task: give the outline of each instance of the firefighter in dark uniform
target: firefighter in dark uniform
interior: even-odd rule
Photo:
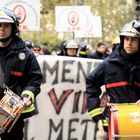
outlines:
[[[78,45],[76,41],[77,40],[72,39],[68,39],[68,40],[62,42],[61,47],[61,52],[57,55],[72,57],[77,57],[78,50],[79,48],[78,49]]]
[[[114,50],[111,55],[104,60],[87,76],[86,81],[86,88],[87,104],[88,112],[90,116],[95,123],[100,123],[100,121],[103,125],[105,130],[107,131],[107,127],[108,125],[106,117],[107,117],[107,111],[104,112],[102,108],[100,107],[100,103],[101,101],[99,96],[101,95],[101,86],[104,85],[108,96],[110,98],[109,102],[112,103],[133,103],[137,105],[140,105],[140,56],[140,23],[134,20],[124,25],[120,33],[120,43]]]
[[[90,57],[88,56],[89,54],[89,48],[88,44],[83,41],[82,40],[79,44],[79,57],[86,58]]]
[[[33,115],[36,113],[34,104],[35,102],[35,97],[39,94],[40,90],[41,80],[42,82],[42,76],[39,64],[38,63],[36,58],[28,47],[26,47],[26,43],[19,37],[19,28],[18,30],[19,23],[16,16],[15,15],[12,11],[5,8],[1,8],[3,9],[0,9],[0,73],[0,98],[4,97],[3,90],[4,92],[6,85],[12,91],[18,95],[22,100],[24,104],[26,109],[22,112],[22,114],[16,123],[11,130],[10,133],[5,132],[0,135],[1,139],[2,140],[23,140],[23,135],[24,119]]]

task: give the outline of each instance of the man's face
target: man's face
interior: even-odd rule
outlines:
[[[125,36],[124,39],[124,50],[125,50],[127,54],[132,54],[136,53],[139,49],[139,38],[135,37],[133,37]]]
[[[98,51],[103,54],[106,52],[106,46],[104,45],[102,45],[98,48],[97,49]]]
[[[41,48],[39,47],[32,47],[32,49],[31,49],[35,56],[39,56],[40,54]]]
[[[76,48],[67,48],[67,55],[70,56],[76,56],[77,50]]]
[[[0,23],[0,39],[9,37],[11,35],[12,31],[12,27],[11,23]]]

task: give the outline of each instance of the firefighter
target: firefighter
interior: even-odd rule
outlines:
[[[120,39],[119,35],[115,37],[114,37],[112,41],[112,52],[120,43]]]
[[[35,102],[35,97],[39,94],[40,90],[41,80],[42,82],[42,76],[41,72],[40,67],[35,56],[32,52],[26,45],[25,41],[23,41],[19,35],[19,30],[18,28],[19,24],[18,20],[16,16],[11,10],[5,8],[1,8],[3,9],[0,9],[0,76],[1,74],[0,83],[0,98],[3,98],[4,95],[2,91],[5,91],[6,86],[7,87],[13,92],[21,98],[22,102],[24,105],[24,109],[20,117],[9,133],[8,134],[6,129],[5,132],[0,135],[1,139],[2,140],[23,140],[24,135],[23,131],[24,125],[24,119],[28,117],[32,116],[36,113],[34,104]],[[14,102],[9,101],[9,104],[14,104]]]
[[[72,39],[69,39],[63,42],[62,43],[61,48],[62,46],[60,54],[57,55],[66,56],[73,57],[77,57],[78,50],[79,48],[78,49],[78,45],[76,41],[76,40]]]
[[[86,58],[90,57],[88,56],[89,54],[89,45],[83,41],[79,43],[79,57]]]
[[[105,85],[105,89],[108,96],[110,98],[109,103],[133,103],[137,105],[140,105],[140,74],[139,76],[140,70],[140,22],[134,20],[130,22],[125,24],[122,28],[122,29],[120,33],[120,43],[107,59],[104,60],[87,76],[86,81],[86,89],[87,105],[88,113],[92,119],[96,124],[100,124],[102,123],[104,130],[107,131],[108,124],[107,121],[108,115],[106,110],[108,107],[104,110],[100,106],[100,101],[101,103],[100,96],[102,92],[101,87],[101,86]]]

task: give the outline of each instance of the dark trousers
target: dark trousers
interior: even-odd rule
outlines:
[[[9,133],[6,132],[0,135],[1,139],[2,140],[23,140],[23,135],[24,121],[22,118],[19,118],[18,120]]]

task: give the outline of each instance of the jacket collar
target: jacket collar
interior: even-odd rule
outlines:
[[[121,63],[121,64],[126,65],[130,63],[121,55],[122,46],[121,45],[119,45],[114,49],[114,51],[111,53],[111,55],[109,56],[109,61],[112,61],[113,62]],[[134,64],[140,64],[140,60],[135,63]],[[132,64],[133,65],[133,64]]]

